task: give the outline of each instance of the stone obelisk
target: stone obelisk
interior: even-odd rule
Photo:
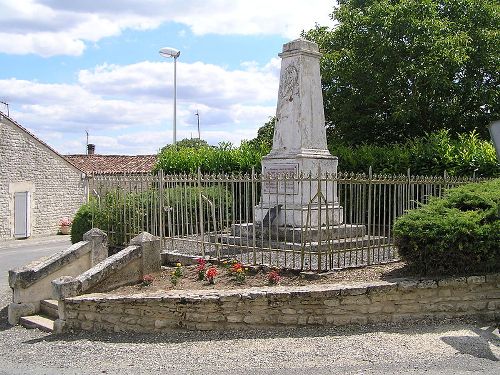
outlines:
[[[320,71],[320,54],[317,44],[303,39],[298,39],[285,44],[281,55],[281,69],[275,128],[272,151],[262,159],[263,182],[261,200],[255,211],[255,223],[264,223],[271,217],[277,226],[306,226],[333,225],[342,223],[343,214],[337,198],[337,185],[331,179],[323,180],[324,176],[336,176],[338,159],[328,152],[327,146]],[[282,179],[287,175],[310,177],[301,181]]]

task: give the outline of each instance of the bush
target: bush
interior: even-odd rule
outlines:
[[[88,203],[81,206],[75,215],[72,225],[71,230],[71,240],[72,244],[76,243],[83,240],[83,235],[92,228],[92,219],[93,203]]]
[[[232,211],[233,203],[233,196],[229,191],[224,188],[219,186],[205,187],[200,188],[192,186],[181,186],[165,190],[164,201],[170,208],[170,216],[173,220],[171,227],[167,227],[164,233],[170,236],[175,236],[183,234],[193,234],[199,231],[199,222],[195,219],[199,219],[199,204],[200,192],[202,196],[202,202],[204,226],[204,230],[209,231],[214,229],[214,220],[216,220],[217,228],[219,231],[226,222],[231,220],[230,216]],[[179,220],[182,216],[184,220]]]
[[[470,184],[448,190],[444,198],[431,198],[429,203],[397,219],[394,226],[395,243],[403,260],[407,262],[410,267],[420,274],[468,274],[478,272],[500,272],[500,179],[487,182]]]
[[[71,235],[72,243],[80,242],[84,234],[93,227],[97,227],[107,233],[109,249],[118,249],[123,247],[135,236],[144,230],[156,235],[160,234],[160,223],[159,216],[161,212],[158,208],[159,197],[158,190],[152,189],[139,193],[122,191],[124,189],[115,189],[105,193],[99,202],[93,199],[88,203],[81,206],[74,218]],[[195,233],[200,229],[196,220],[199,216],[199,207],[200,191],[203,198],[203,207],[205,230],[212,230],[214,225],[214,213],[219,229],[229,219],[228,215],[232,215],[233,194],[223,186],[203,187],[199,188],[188,184],[180,186],[173,186],[165,188],[163,201],[168,213],[168,217],[174,220],[171,226],[165,218],[163,232],[170,236]],[[211,202],[214,208],[213,212],[211,207],[207,202]]]
[[[492,177],[500,175],[500,168],[493,145],[489,142],[480,139],[475,131],[461,134],[455,139],[451,137],[448,131],[443,130],[438,132],[430,134],[423,138],[409,143],[408,146],[410,153],[411,162],[410,166],[411,170],[415,170],[422,175],[442,175],[445,171],[452,176],[471,176],[475,175],[481,177]]]
[[[163,148],[159,154],[157,163],[154,169],[155,172],[161,169],[167,174],[190,173],[196,173],[200,169],[202,173],[250,173],[253,167],[258,173],[261,167],[260,165],[262,157],[269,152],[270,148],[263,144],[258,144],[244,141],[240,147],[235,148],[229,143],[222,143],[215,147],[206,145],[202,145],[198,147],[178,146],[179,147],[170,146]]]
[[[446,172],[449,176],[486,177],[495,177],[500,175],[500,164],[497,160],[495,150],[491,142],[480,139],[476,132],[464,133],[453,138],[448,131],[443,130],[428,134],[424,137],[410,140],[403,144],[396,144],[383,146],[369,145],[364,144],[354,147],[333,143],[329,144],[330,153],[339,157],[339,171],[346,172],[366,173],[371,165],[374,174],[406,174],[409,168],[411,175],[442,176]]]

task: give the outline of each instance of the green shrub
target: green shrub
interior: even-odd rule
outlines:
[[[470,184],[448,190],[444,198],[431,198],[429,203],[397,219],[394,226],[395,243],[403,260],[407,262],[410,267],[420,274],[468,274],[476,272],[500,272],[500,179],[487,182]]]
[[[382,174],[406,174],[411,165],[409,149],[404,145],[379,146],[369,145],[361,145],[357,147],[351,147],[340,144],[332,144],[328,146],[331,153],[339,158],[339,171],[344,172],[367,173],[371,166],[373,173]]]
[[[339,157],[339,171],[346,172],[366,173],[371,165],[374,174],[406,174],[409,168],[411,175],[441,176],[446,172],[449,176],[486,177],[493,177],[500,176],[500,164],[497,160],[495,150],[491,142],[480,139],[476,132],[464,133],[453,138],[448,131],[443,130],[429,134],[422,138],[410,140],[403,144],[397,144],[380,146],[363,144],[355,147],[334,143],[329,144],[330,153]]]
[[[356,146],[350,146],[330,140],[328,147],[332,155],[339,156],[339,171],[346,172],[367,173],[371,166],[373,173],[398,175],[405,174],[410,170],[411,175],[441,176],[446,172],[449,176],[486,177],[500,176],[500,164],[497,160],[494,147],[490,142],[480,139],[476,132],[464,133],[453,138],[448,131],[443,130],[429,134],[422,138],[413,139],[401,144],[383,145],[363,144]],[[269,153],[271,146],[263,140],[267,138],[257,138],[243,143],[237,149],[229,143],[221,143],[216,147],[210,146],[202,142],[179,142],[178,147],[168,146],[163,148],[159,154],[154,171],[162,170],[167,174],[194,174],[200,169],[203,174],[236,173],[250,173],[253,167],[260,174],[262,157]],[[265,129],[270,135],[273,126]]]
[[[204,187],[200,188],[193,186],[185,186],[166,189],[164,196],[165,196],[164,203],[169,207],[170,217],[172,220],[172,225],[166,228],[165,233],[174,236],[182,234],[190,234],[199,232],[199,222],[200,192],[202,197],[202,205],[204,225],[204,230],[209,231],[214,229],[214,219],[217,225],[217,229],[221,230],[226,222],[231,221],[231,216],[233,204],[233,195],[226,189],[220,186]]]
[[[74,218],[72,230],[72,239],[73,243],[81,241],[84,233],[93,227],[97,227],[108,234],[108,244],[110,248],[122,248],[134,237],[142,231],[146,231],[156,235],[160,233],[160,216],[158,190],[152,189],[140,193],[128,192],[118,188],[104,193],[99,202],[95,199],[81,206]],[[229,216],[232,215],[233,194],[223,186],[201,187],[201,192],[199,187],[186,185],[165,187],[163,200],[165,208],[163,233],[172,236],[197,233],[200,229],[197,220],[199,213],[200,191],[203,198],[202,199],[205,230],[213,230],[214,220],[214,213],[219,229],[230,220]],[[168,222],[169,218],[173,220],[170,226]]]
[[[217,173],[250,173],[253,167],[256,171],[260,171],[260,163],[263,156],[269,152],[269,147],[264,144],[259,144],[247,142],[243,142],[241,146],[237,148],[233,147],[230,143],[221,142],[217,147],[202,145],[198,147],[169,146],[162,149],[158,156],[158,161],[153,171],[163,170],[166,174],[195,173],[200,169],[202,173],[216,174]]]
[[[92,228],[92,219],[93,203],[88,203],[81,206],[75,215],[72,225],[71,230],[71,241],[73,244],[83,240],[83,235]]]

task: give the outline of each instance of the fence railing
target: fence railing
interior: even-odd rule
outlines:
[[[396,218],[426,202],[432,196],[441,196],[447,188],[479,180],[468,178],[401,176],[386,176],[367,174],[340,173],[333,175],[258,175],[254,173],[246,175],[165,175],[161,172],[156,175],[93,176],[90,189],[95,206],[94,223],[106,231],[112,244],[125,244],[139,232],[145,231],[161,237],[164,249],[190,255],[237,259],[248,264],[266,264],[279,267],[316,270],[327,270],[389,262],[399,259],[394,245],[392,227]]]

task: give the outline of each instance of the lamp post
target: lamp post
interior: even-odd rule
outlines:
[[[173,57],[174,59],[174,99],[173,132],[173,144],[175,147],[176,141],[176,61],[177,59],[180,55],[180,51],[174,48],[166,47],[159,49],[159,54],[164,57],[169,58]]]
[[[200,131],[200,124],[199,111],[197,110],[198,111],[194,114],[197,116],[197,125],[198,135],[198,139],[201,140]]]

